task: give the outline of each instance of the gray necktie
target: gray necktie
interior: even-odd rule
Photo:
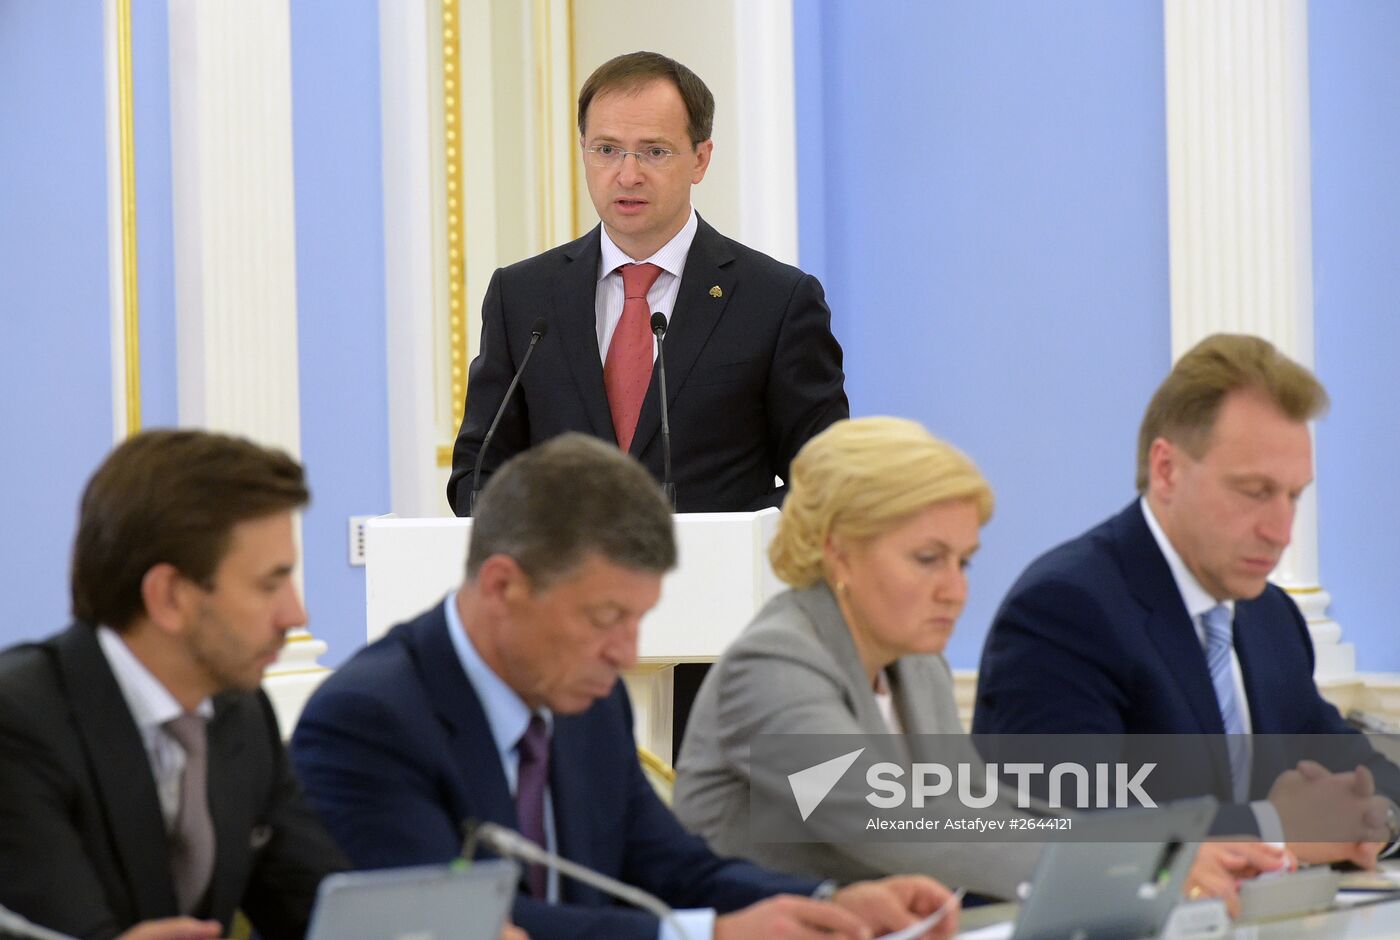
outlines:
[[[214,869],[215,837],[207,800],[207,739],[205,718],[197,714],[187,713],[164,724],[164,729],[180,744],[186,756],[177,812],[170,838],[170,855],[173,880],[180,912],[188,915],[196,910],[208,887]]]
[[[1234,797],[1242,802],[1247,797],[1249,780],[1249,744],[1243,719],[1243,707],[1236,694],[1232,662],[1233,624],[1231,611],[1226,605],[1220,604],[1201,615],[1206,635],[1206,658],[1221,715],[1231,767]]]

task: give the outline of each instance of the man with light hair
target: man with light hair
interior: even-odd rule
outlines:
[[[1322,805],[1357,824],[1292,846],[1304,860],[1346,859],[1371,866],[1380,845],[1397,837],[1395,805],[1373,795],[1375,784],[1392,797],[1400,793],[1400,770],[1373,751],[1319,693],[1313,679],[1314,652],[1306,623],[1291,597],[1268,580],[1289,542],[1299,499],[1314,477],[1309,421],[1326,410],[1327,394],[1314,375],[1258,336],[1218,334],[1204,340],[1180,358],[1147,407],[1138,439],[1137,498],[1117,516],[1035,560],[1008,592],[988,634],[981,663],[974,732],[1212,735],[1211,775],[1200,787],[1226,802],[1254,799],[1254,814],[1236,814],[1234,830],[1279,836],[1279,814],[1285,834]],[[1281,738],[1259,745],[1255,735],[1340,735],[1327,741],[1333,775],[1310,763],[1290,772],[1274,751]]]

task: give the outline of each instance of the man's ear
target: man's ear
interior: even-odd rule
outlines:
[[[695,145],[695,153],[694,162],[692,167],[691,180],[692,185],[700,183],[703,179],[706,173],[712,157],[713,147],[713,139],[702,141]]]
[[[171,563],[159,563],[148,570],[141,580],[141,594],[145,610],[145,617],[162,632],[173,634],[181,632],[189,619],[193,600],[192,591],[198,590],[197,586],[183,576]]]
[[[490,604],[511,605],[529,597],[531,589],[529,578],[514,558],[503,554],[496,554],[487,558],[478,569],[475,580],[477,596],[484,602]]]
[[[1183,455],[1178,446],[1163,437],[1157,437],[1149,447],[1148,460],[1148,492],[1156,495],[1159,499],[1170,500],[1178,483]]]

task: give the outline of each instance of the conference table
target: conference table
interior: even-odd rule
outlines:
[[[1397,880],[1397,891],[1389,894],[1340,892],[1332,910],[1266,922],[1238,924],[1221,936],[1222,940],[1356,940],[1400,939],[1400,864],[1391,861],[1384,866]],[[959,938],[966,940],[1005,940],[1011,936],[1011,929],[1017,910],[1017,904],[995,904],[966,910],[961,914]]]

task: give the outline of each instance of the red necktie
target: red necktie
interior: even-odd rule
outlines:
[[[625,264],[619,268],[623,280],[625,297],[622,315],[610,342],[604,367],[604,382],[618,445],[623,452],[629,451],[652,371],[652,337],[647,293],[661,272],[660,266],[648,264]]]

